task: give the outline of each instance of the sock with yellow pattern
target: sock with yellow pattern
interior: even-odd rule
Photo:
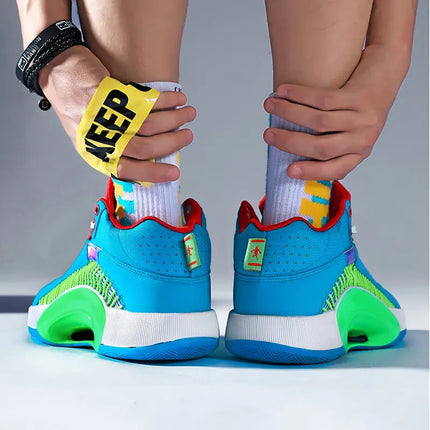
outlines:
[[[331,181],[309,181],[291,178],[286,173],[288,166],[293,162],[305,160],[307,158],[284,152],[273,146],[269,146],[266,179],[266,200],[263,218],[264,225],[272,225],[284,221],[293,217],[301,217],[306,219],[315,227],[321,227],[328,221],[329,206],[332,183]],[[292,131],[315,134],[313,130],[298,125],[271,114],[270,121],[270,127],[280,128]]]
[[[117,218],[122,225],[128,226],[136,223],[143,218],[149,216],[153,216],[160,219],[173,226],[179,226],[181,221],[181,209],[179,187],[179,180],[173,182],[157,183],[149,183],[145,185],[117,180],[113,180],[115,193],[116,204],[115,213]],[[146,82],[141,84],[155,89],[161,92],[166,91],[183,91],[179,83],[159,81],[161,82]],[[173,164],[179,167],[179,152],[158,158],[154,162]]]

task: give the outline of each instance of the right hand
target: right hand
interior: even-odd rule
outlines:
[[[175,92],[162,92],[151,112],[145,120],[137,134],[130,140],[121,157],[117,168],[118,178],[131,181],[158,182],[165,182],[177,180],[180,174],[178,167],[173,165],[147,161],[174,153],[192,142],[193,136],[191,130],[187,129],[175,130],[187,123],[194,120],[196,116],[195,108],[190,106],[175,108],[186,105],[187,99],[183,93]],[[55,110],[66,132],[76,148],[76,134],[82,117],[92,97],[100,83],[110,73],[91,51],[82,46],[74,46],[63,52],[42,69],[39,75],[39,83],[43,91]]]

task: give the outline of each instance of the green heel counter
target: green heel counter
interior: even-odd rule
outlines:
[[[95,292],[88,288],[76,288],[65,293],[56,299],[42,314],[37,323],[37,330],[42,337],[49,342],[56,344],[66,344],[79,343],[91,345],[96,350],[99,348],[103,334],[106,318],[106,313],[104,304],[102,300]],[[79,339],[79,333],[83,333],[89,330],[92,331],[94,339]]]
[[[381,347],[389,344],[395,340],[398,336],[400,331],[400,326],[397,319],[385,304],[368,292],[358,288],[353,288],[346,293],[339,305],[337,311],[337,318],[339,329],[344,347],[347,351],[355,347]],[[368,341],[362,342],[355,342],[348,339],[348,336],[355,337],[366,336]]]

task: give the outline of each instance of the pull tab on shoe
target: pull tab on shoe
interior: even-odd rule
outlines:
[[[247,248],[244,261],[244,270],[261,272],[264,255],[266,242],[266,239],[262,238],[249,238]]]
[[[193,233],[189,233],[184,237],[184,241],[185,253],[187,260],[187,266],[189,271],[198,268],[201,264],[197,244],[195,237]]]

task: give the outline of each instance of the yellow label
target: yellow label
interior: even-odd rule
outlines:
[[[90,102],[83,116],[77,131],[77,149],[79,153],[88,164],[97,170],[109,176],[117,177],[118,162],[129,141],[139,130],[142,124],[149,114],[160,93],[153,89],[146,91],[131,84],[126,85],[110,77],[106,77],[100,84]]]

